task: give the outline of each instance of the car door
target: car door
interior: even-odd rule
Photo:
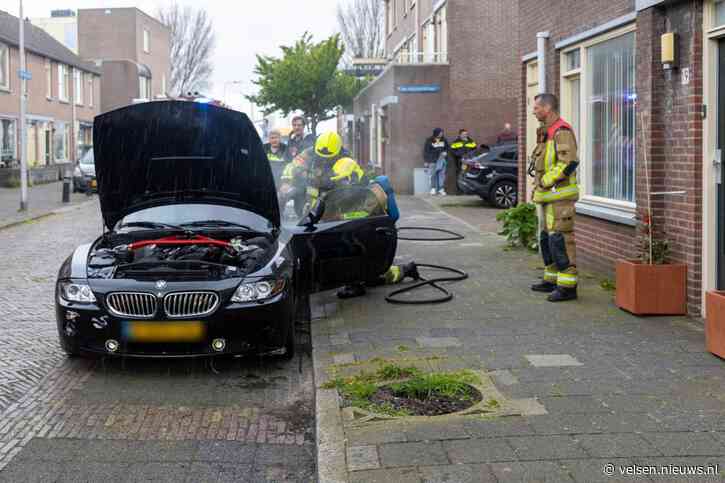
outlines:
[[[382,211],[370,211],[365,215],[351,205],[345,208],[330,205],[331,200],[339,199],[333,189],[326,197],[326,206],[324,215],[320,221],[312,226],[300,226],[292,228],[292,237],[291,242],[296,264],[295,283],[298,293],[307,294],[339,287],[349,283],[373,280],[386,272],[393,262],[397,246],[397,237],[394,221]],[[369,189],[345,187],[345,199],[352,193],[360,197],[361,205],[371,206],[372,201],[369,197],[374,196]],[[343,212],[351,213],[358,217],[351,219],[342,219]]]

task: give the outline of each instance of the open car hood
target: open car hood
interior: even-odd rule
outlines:
[[[186,101],[157,101],[128,106],[97,116],[94,121],[94,154],[100,204],[105,225],[110,229],[127,214],[154,206],[183,203],[206,203],[232,206],[251,211],[266,218],[277,228],[281,224],[274,179],[260,139],[253,125],[245,114],[212,105]]]

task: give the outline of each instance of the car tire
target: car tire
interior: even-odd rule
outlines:
[[[491,188],[489,196],[489,201],[494,207],[506,209],[516,206],[518,199],[516,183],[510,180],[503,180],[498,182]]]

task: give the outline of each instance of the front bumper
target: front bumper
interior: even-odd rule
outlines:
[[[233,355],[251,353],[273,353],[283,348],[289,332],[294,326],[294,302],[291,294],[285,291],[263,304],[256,303],[242,304],[234,303],[219,307],[212,315],[193,319],[200,321],[206,329],[202,341],[191,343],[166,342],[162,343],[140,343],[126,340],[123,328],[124,322],[134,320],[133,318],[120,318],[112,315],[99,305],[70,303],[60,298],[56,299],[56,319],[61,346],[69,352],[92,353],[110,356],[139,357],[187,357]],[[212,340],[223,338],[227,344],[223,351],[214,351],[211,346]],[[110,353],[106,348],[106,341],[113,339],[119,343],[118,350]],[[72,331],[68,330],[69,318],[74,318]],[[166,320],[159,318],[153,320],[162,323]],[[184,319],[168,319],[169,323]]]

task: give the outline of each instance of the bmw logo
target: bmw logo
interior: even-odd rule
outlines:
[[[155,284],[156,288],[161,289],[165,288],[167,284],[168,283],[164,280],[157,280]]]

